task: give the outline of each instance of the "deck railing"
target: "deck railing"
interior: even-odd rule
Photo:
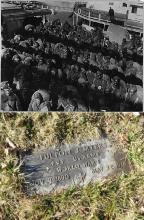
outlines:
[[[108,12],[99,10],[91,9],[84,7],[79,7],[79,5],[75,5],[74,12],[82,16],[88,17],[86,18],[89,19],[93,19],[107,21],[109,22],[110,20],[109,14]],[[115,20],[123,21],[123,22],[127,20],[127,15],[125,14],[115,13]]]

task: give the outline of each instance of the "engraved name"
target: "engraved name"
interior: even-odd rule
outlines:
[[[44,153],[39,156],[41,160],[51,159],[58,158],[64,156],[72,155],[74,154],[81,153],[85,152],[90,151],[98,150],[104,147],[104,144],[100,143],[96,143],[98,144],[93,144],[89,146],[85,146],[77,147],[76,148],[72,150],[73,149],[67,150],[60,150],[56,152]]]

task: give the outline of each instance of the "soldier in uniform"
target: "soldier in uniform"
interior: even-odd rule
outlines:
[[[40,111],[40,105],[43,101],[43,98],[41,94],[36,92],[32,97],[31,101],[28,108],[28,111]]]
[[[102,83],[103,79],[103,75],[102,72],[98,71],[95,73],[95,75],[92,85],[91,84],[91,89],[98,91],[103,91]]]
[[[139,86],[129,84],[127,87],[127,91],[125,95],[125,107],[127,111],[132,111],[134,109],[138,111],[142,111],[143,101],[143,91],[142,87],[137,87]]]
[[[111,104],[112,110],[119,111],[120,111],[120,110],[123,105],[123,101],[125,97],[126,91],[126,86],[125,82],[118,77],[119,76],[116,76],[112,78],[111,87]]]
[[[25,58],[25,59],[23,64],[20,64],[16,67],[14,73],[15,71],[14,80],[16,84],[16,87],[20,94],[23,107],[23,110],[27,110],[30,101],[31,95],[31,85],[33,77],[32,70],[32,65],[31,67],[32,58],[30,57]]]
[[[58,101],[58,105],[57,110],[59,111],[72,112],[77,110],[78,108],[76,101],[69,96],[71,95],[67,92],[69,91],[63,90],[59,96]]]
[[[104,100],[104,96],[105,88],[103,77],[103,73],[99,71],[98,70],[95,74],[95,77],[91,86],[91,88],[93,91],[93,102],[96,109],[94,110],[100,110],[101,106],[101,100]]]
[[[89,88],[90,88],[94,80],[94,72],[90,71],[92,70],[88,70],[86,71],[86,75],[88,82],[88,84]]]
[[[1,110],[6,111],[21,111],[22,109],[20,101],[18,97],[12,90],[12,89],[9,84],[8,81],[3,81],[5,82],[1,82]]]
[[[46,112],[51,110],[51,104],[52,104],[50,100],[50,95],[48,91],[43,89],[40,89],[34,93],[31,99],[31,101],[29,105],[28,111],[41,111]]]

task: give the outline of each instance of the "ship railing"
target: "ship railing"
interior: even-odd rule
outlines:
[[[77,14],[81,15],[89,19],[103,20],[110,21],[109,18],[108,14],[104,13],[101,11],[101,12],[97,10],[95,10],[84,8],[78,8],[74,10]]]
[[[88,19],[102,20],[105,21],[110,22],[109,12],[108,14],[108,12],[92,9],[91,9],[83,7],[82,8],[80,7],[76,7],[74,10],[74,12],[82,16],[84,16]],[[127,20],[127,15],[125,14],[115,13],[115,18],[116,20],[125,21]]]

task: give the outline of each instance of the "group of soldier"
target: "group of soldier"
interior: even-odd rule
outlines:
[[[4,43],[2,62],[2,81],[1,85],[2,95],[2,110],[5,111],[88,111],[128,111],[135,110],[140,111],[142,107],[142,67],[139,63],[124,57],[122,53],[119,58],[111,53],[111,55],[103,53],[99,49],[97,50],[85,47],[78,47],[74,44],[70,43],[72,39],[79,44],[80,39],[79,35],[81,27],[71,29],[71,27],[62,26],[59,24],[45,24],[45,27],[41,24],[23,35],[18,34]],[[106,50],[109,45],[109,40],[103,38],[99,28],[95,34],[95,43],[97,38],[102,45]],[[85,40],[87,37],[87,43],[94,40],[85,30],[81,30],[85,35]],[[67,36],[68,41],[64,42],[64,36]],[[41,29],[45,30],[43,36]],[[55,35],[56,39],[51,38]],[[58,32],[62,29],[62,32]],[[97,44],[94,45],[96,48]]]

